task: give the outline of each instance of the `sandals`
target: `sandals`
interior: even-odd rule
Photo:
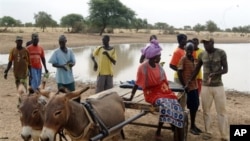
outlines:
[[[190,133],[192,133],[194,135],[200,135],[200,133],[195,129],[197,128],[190,128]]]
[[[198,133],[203,133],[201,129],[200,130],[197,126],[193,127],[197,130],[196,131],[200,132]]]

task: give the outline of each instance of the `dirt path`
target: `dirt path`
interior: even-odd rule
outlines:
[[[21,141],[20,133],[21,131],[21,127],[19,119],[19,114],[17,108],[17,93],[15,88],[13,75],[11,71],[10,72],[7,80],[4,80],[2,75],[0,78],[0,112],[0,140],[7,141]],[[250,113],[250,108],[248,107],[250,99],[250,94],[245,94],[240,92],[234,91],[227,91],[227,106],[229,121],[230,124],[250,124],[250,115],[247,113]],[[125,129],[126,141],[153,141],[154,137],[155,129],[153,128],[138,126],[131,125],[127,125],[124,129]],[[219,141],[220,139],[217,123],[215,111],[213,107],[212,114],[212,131],[214,131],[214,137],[212,141]],[[153,123],[157,124],[158,119],[157,115],[149,114],[139,119],[139,121],[147,123]],[[202,116],[202,112],[200,109],[197,116],[197,126],[204,130],[203,120]],[[163,130],[162,133],[163,136],[166,140],[171,141],[173,138],[173,133],[169,130]],[[188,138],[189,141],[198,141],[202,140],[201,135],[195,136],[189,133]],[[140,111],[132,110],[128,110],[127,108],[126,113],[126,117],[128,118],[135,114],[136,114]],[[54,92],[56,89],[56,84],[52,78],[48,83],[47,87],[48,85]],[[92,89],[82,95],[82,100],[92,94],[94,94],[94,88],[95,87],[91,86]],[[77,83],[77,88],[86,86],[82,83]],[[3,74],[3,68],[1,65],[0,69],[0,73]]]

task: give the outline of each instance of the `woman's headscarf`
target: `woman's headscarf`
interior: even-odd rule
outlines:
[[[161,54],[161,51],[162,49],[159,45],[158,41],[154,39],[152,41],[151,39],[151,44],[147,47],[142,50],[142,54],[146,57],[145,58],[149,59]]]

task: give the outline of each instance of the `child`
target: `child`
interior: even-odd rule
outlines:
[[[188,42],[185,46],[184,48],[186,53],[186,55],[182,57],[178,65],[178,77],[180,82],[185,88],[185,90],[187,94],[187,108],[190,110],[191,124],[190,132],[195,135],[199,135],[202,131],[198,128],[196,127],[195,122],[196,113],[198,109],[199,103],[199,96],[198,91],[197,84],[196,80],[193,80],[190,82],[187,81],[191,79],[190,78],[195,68],[194,58],[193,57],[194,45],[192,42]]]

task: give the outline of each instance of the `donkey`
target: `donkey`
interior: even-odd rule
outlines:
[[[87,109],[82,105],[71,100],[72,99],[79,96],[86,89],[82,89],[83,90],[68,93],[64,95],[56,95],[51,98],[50,99],[45,107],[44,117],[45,117],[43,129],[40,137],[41,141],[55,141],[55,135],[59,130],[64,129],[67,135],[69,135],[72,141],[89,141],[91,137],[95,136],[100,132],[99,127],[93,120]],[[114,92],[103,95],[102,97],[95,99],[91,99],[89,100],[94,110],[100,118],[107,128],[111,128],[116,125],[124,121],[125,121],[125,107],[122,98],[118,96],[117,92]],[[118,129],[113,132],[107,137],[104,139],[108,139],[112,138],[114,140],[118,138],[122,129]]]
[[[44,91],[45,86],[45,82],[40,88],[39,91],[35,91],[31,89],[29,90],[29,94],[26,90],[23,84],[20,84],[18,87],[19,100],[18,107],[18,111],[20,115],[20,120],[22,128],[21,135],[21,136],[24,141],[28,141],[32,139],[34,141],[39,141],[39,139],[43,126],[43,113],[44,107],[50,97],[55,94],[55,93],[45,90]],[[67,140],[66,139],[63,133],[59,131],[60,141],[63,139]]]
[[[43,124],[42,114],[41,112],[48,99],[47,98],[50,93],[49,91],[43,91],[44,96],[36,93],[32,94],[28,94],[23,84],[20,84],[18,87],[19,100],[18,107],[18,111],[20,115],[21,127],[22,125],[21,137],[22,137],[24,141],[28,141],[32,139],[34,140],[32,141],[39,141],[39,137],[42,130]]]

